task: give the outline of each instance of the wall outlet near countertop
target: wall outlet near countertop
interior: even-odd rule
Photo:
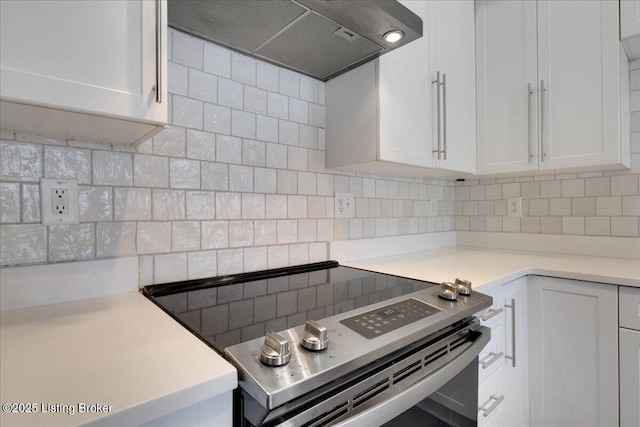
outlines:
[[[355,203],[353,193],[341,192],[335,192],[335,218],[351,218],[355,217]]]
[[[507,198],[508,218],[518,218],[522,217],[522,198],[520,197]]]
[[[43,225],[79,224],[79,204],[77,183],[77,179],[69,179],[41,178],[40,183],[41,215]]]

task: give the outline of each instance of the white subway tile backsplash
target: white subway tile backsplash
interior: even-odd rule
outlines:
[[[289,265],[289,248],[286,246],[268,246],[267,250],[268,268],[278,268],[283,267]]]
[[[297,194],[297,189],[298,185],[297,180],[297,172],[289,170],[277,170],[277,194]]]
[[[93,183],[97,185],[110,185],[131,186],[133,182],[133,169],[132,154],[106,151],[93,151]]]
[[[623,206],[623,216],[636,216],[640,217],[640,196],[625,196],[622,198]]]
[[[241,195],[238,193],[216,193],[216,219],[241,219]]]
[[[183,254],[168,254],[155,256],[154,270],[155,283],[164,283],[185,280],[187,279],[187,254],[181,253]]]
[[[212,249],[227,248],[229,245],[229,227],[227,221],[202,221],[201,226],[202,240],[201,244],[203,249]]]
[[[196,160],[178,159],[170,159],[170,186],[173,188],[181,188],[185,189],[200,188],[200,162]]]
[[[80,222],[99,221],[109,221],[113,219],[113,196],[111,187],[81,187],[78,188]],[[29,209],[29,216],[33,216],[36,210],[39,210],[39,206],[35,205],[34,201]],[[39,214],[36,219],[32,219],[39,222]]]
[[[2,237],[0,240],[0,263],[4,265],[25,264],[45,262],[47,258],[46,227],[36,224],[21,224],[17,225],[0,225],[0,234]]]
[[[232,135],[240,137],[247,138],[256,139],[256,115],[252,113],[236,110],[232,110]]]
[[[276,118],[268,117],[261,115],[256,115],[256,137],[258,140],[270,142],[278,142],[278,121]]]
[[[192,99],[178,95],[173,95],[172,124],[174,125],[188,128],[203,129],[203,101]]]
[[[201,252],[192,252],[188,253],[188,279],[190,280],[203,278],[214,277],[217,275],[217,253],[214,251],[205,251]]]
[[[272,65],[259,61],[258,60],[257,67],[257,86],[268,91],[273,92],[278,92],[279,84],[279,69]]]
[[[268,92],[267,106],[268,116],[286,120],[289,118],[289,104],[288,97],[278,94],[272,92]]]
[[[231,109],[227,107],[205,103],[204,106],[204,130],[221,134],[231,134]],[[218,139],[222,136],[218,135]]]
[[[20,210],[21,206],[20,201],[20,185],[16,183],[6,183],[2,182],[0,185],[0,222],[5,223],[20,223]]]
[[[256,71],[257,61],[250,57],[232,51],[231,58],[232,64],[231,64],[233,80],[254,86],[256,85]]]
[[[249,221],[229,221],[229,247],[249,247],[254,246],[253,222]]]
[[[168,92],[171,93],[186,96],[188,96],[189,76],[189,68],[171,61],[169,61],[167,70]]]
[[[287,218],[287,196],[283,195],[266,195],[266,218]]]
[[[230,191],[241,192],[253,192],[253,183],[254,179],[253,168],[249,166],[235,165],[229,165],[229,173]]]
[[[315,126],[322,128],[325,128],[326,115],[326,111],[325,106],[313,103],[309,103],[309,124]]]
[[[145,254],[166,253],[171,251],[171,222],[139,222],[137,225],[136,236],[137,254]]]
[[[242,194],[242,219],[261,219],[265,218],[266,206],[266,199],[264,195],[260,194]]]
[[[288,196],[286,201],[287,209],[287,218],[307,218],[307,198],[303,196]]]
[[[153,278],[153,273],[154,265],[153,256],[139,256],[139,286],[141,287],[149,285],[154,283]]]
[[[242,162],[242,142],[241,138],[224,135],[217,135],[216,146],[216,158],[218,162],[241,164]]]
[[[22,223],[40,222],[41,210],[39,192],[39,185],[35,184],[22,184]],[[112,211],[110,208],[105,215],[106,219],[111,219]],[[78,193],[82,194],[82,189],[80,188]],[[80,211],[81,219],[82,221],[82,211]]]
[[[169,162],[167,157],[138,154],[134,154],[134,164],[133,168],[134,172],[134,185],[141,187],[168,187],[169,183]]]
[[[106,257],[129,256],[136,254],[136,226],[135,222],[104,222],[96,224],[96,245],[97,251],[96,255],[99,257]]]
[[[267,114],[267,92],[261,89],[249,86],[245,86],[244,91],[244,109],[249,112],[265,115]]]
[[[243,249],[230,249],[228,250],[220,250],[217,255],[218,275],[223,275],[230,274],[235,272],[242,271],[244,262]]]
[[[203,40],[177,31],[172,31],[172,61],[192,68],[201,69],[203,68],[203,53],[204,45]]]
[[[639,217],[611,217],[611,233],[613,236],[628,237],[639,237]]]
[[[592,197],[587,198],[573,198],[571,212],[572,216],[594,216],[596,213],[596,198]]]
[[[285,69],[280,69],[279,76],[279,92],[285,95],[292,97],[299,97],[300,87],[300,75],[292,71]]]
[[[185,219],[185,192],[178,190],[160,190],[154,189],[152,192],[152,213],[153,220],[180,220]]]
[[[607,236],[611,234],[610,219],[609,217],[585,217],[585,227],[587,235],[600,236]]]
[[[200,231],[201,229],[199,221],[178,221],[172,223],[172,251],[175,252],[199,250],[200,248],[201,236]]]
[[[95,237],[94,224],[80,224],[76,225],[58,225],[49,227],[48,261],[59,261],[81,259],[86,259],[94,257],[94,246]]]
[[[276,193],[277,187],[277,175],[276,170],[272,169],[260,168],[255,168],[254,172],[255,180],[255,186],[254,190],[258,193]]]
[[[205,43],[204,46],[204,62],[203,60],[204,71],[224,77],[231,78],[231,53],[229,49],[212,43]]]
[[[186,219],[193,220],[203,220],[210,219],[215,217],[215,193],[204,191],[186,191]]]
[[[309,106],[308,102],[299,99],[293,98],[289,98],[289,120],[303,124],[307,124],[309,119]]]
[[[87,184],[91,183],[91,155],[90,150],[84,149],[76,149],[64,147],[52,146],[45,146],[44,152],[45,166],[45,176],[51,178],[76,178],[79,184]]]
[[[611,176],[611,195],[637,195],[639,192],[639,182],[638,175],[629,175]]]
[[[114,219],[117,221],[144,220],[151,220],[151,190],[140,188],[114,188]]]
[[[185,157],[186,132],[184,128],[170,126],[153,137],[153,154],[177,157]]]
[[[563,216],[562,219],[562,230],[563,234],[576,235],[585,235],[585,217],[575,217]]]
[[[43,167],[43,161],[42,146],[38,145],[7,141],[0,141],[0,178],[17,181],[38,181],[42,175]]]
[[[216,134],[197,130],[189,129],[187,131],[187,152],[186,154],[188,158],[202,160],[215,161],[215,135]]]
[[[279,120],[278,127],[278,140],[281,144],[292,145],[299,145],[299,124],[283,120]]]
[[[205,162],[201,162],[201,185],[202,189],[224,191],[228,191],[229,187],[229,165],[220,163]]]
[[[614,196],[610,197],[596,197],[596,216],[620,216],[622,213],[622,198],[618,196]]]
[[[218,83],[218,78],[211,74],[194,69],[189,69],[188,80],[188,95],[189,97],[212,103],[216,103],[217,99]]]

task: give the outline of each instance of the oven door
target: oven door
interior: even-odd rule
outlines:
[[[398,352],[344,378],[337,379],[315,391],[270,411],[266,410],[247,394],[241,391],[239,417],[243,426],[266,426],[314,427],[338,425],[355,427],[388,425],[392,426],[435,425],[464,426],[477,424],[478,355],[490,340],[490,329],[480,326],[476,318],[468,323],[457,326],[436,338],[428,338]]]

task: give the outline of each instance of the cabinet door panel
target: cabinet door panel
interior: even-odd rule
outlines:
[[[532,170],[537,169],[537,88],[536,9],[535,2],[490,0],[476,2],[476,31],[477,113],[478,173],[494,173]],[[534,93],[528,94],[528,83]]]
[[[640,331],[634,331],[620,328],[620,427],[634,427],[640,425]]]
[[[379,100],[378,109],[380,127],[378,156],[381,160],[426,167],[432,166],[431,139],[431,114],[430,110],[431,86],[429,79],[429,56],[428,37],[423,37],[397,50],[390,52],[379,58],[378,79]],[[420,16],[424,23],[428,23],[428,3],[423,1],[404,1],[404,5]]]
[[[436,162],[439,168],[472,173],[476,171],[476,155],[475,76],[475,58],[474,3],[464,0],[441,1],[428,2],[431,8],[428,24],[432,65],[431,81],[435,81],[437,71],[446,76],[446,87],[442,85],[440,124],[442,140],[442,149],[446,151],[446,160],[444,156]],[[434,139],[434,149],[437,149],[437,133]],[[434,131],[437,132],[438,126],[433,126]],[[433,117],[435,124],[438,117]],[[435,93],[432,99],[436,99]]]
[[[618,377],[617,290],[615,286],[543,277],[533,277],[529,289],[530,378],[531,384],[530,410],[532,425],[539,426],[550,425],[577,426],[618,425]]]
[[[539,90],[543,80],[545,91],[541,95],[541,169],[594,165],[619,162],[620,127],[619,122],[620,94],[619,79],[618,2],[583,0],[539,0],[538,4],[538,68]]]

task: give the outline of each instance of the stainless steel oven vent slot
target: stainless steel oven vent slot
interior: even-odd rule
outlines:
[[[302,425],[302,427],[314,427],[323,426],[330,423],[348,412],[348,408],[347,406],[348,402],[344,402],[331,410],[325,413]]]
[[[364,391],[356,395],[353,399],[352,407],[355,408],[365,402],[379,394],[385,391],[389,388],[389,379],[385,377],[385,379],[370,387]]]
[[[467,336],[464,336],[454,341],[449,344],[449,350],[450,352],[454,350],[460,346],[465,344],[467,341]]]
[[[400,382],[418,371],[422,368],[421,360],[417,360],[417,361],[404,368],[398,372],[393,375],[393,383],[394,385]]]
[[[431,353],[424,358],[425,362],[424,361],[424,366],[427,366],[437,360],[447,355],[449,350],[447,346],[444,347],[436,351]]]

